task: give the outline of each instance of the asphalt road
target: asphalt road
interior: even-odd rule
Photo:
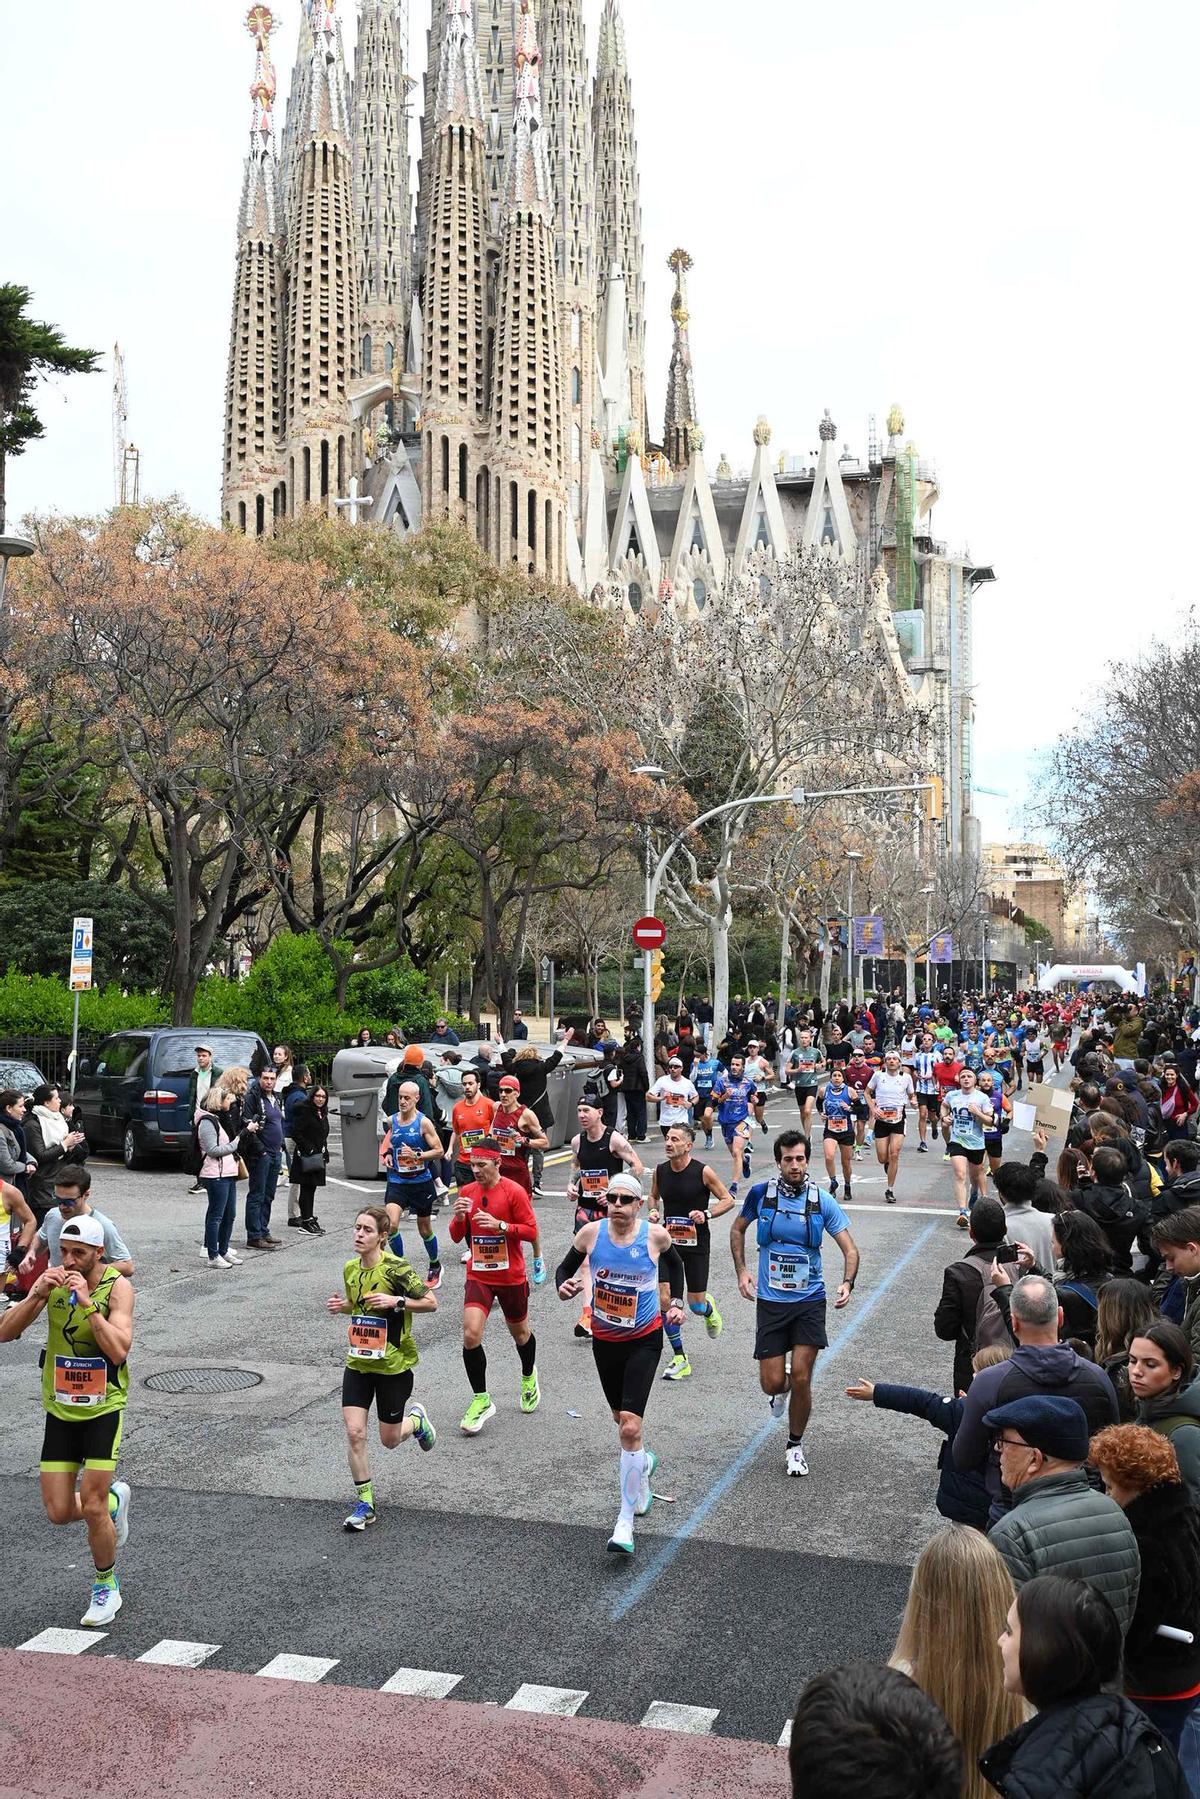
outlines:
[[[713,1287],[727,1326],[713,1343],[695,1320],[684,1327],[694,1377],[655,1387],[646,1434],[660,1458],[656,1501],[630,1562],[604,1552],[618,1504],[615,1430],[602,1402],[589,1347],[572,1336],[574,1313],[547,1284],[532,1300],[544,1400],[532,1417],[518,1412],[518,1359],[495,1313],[486,1338],[498,1415],[475,1440],[456,1428],[469,1396],[459,1345],[462,1266],[451,1251],[436,1315],[416,1320],[421,1359],[415,1388],[440,1430],[434,1451],[371,1449],[380,1524],[361,1537],[340,1529],[351,1499],[338,1399],[343,1338],[323,1303],[339,1284],[355,1210],[370,1183],[334,1181],[318,1199],[325,1239],[310,1239],[275,1222],[286,1248],[226,1272],[210,1272],[199,1250],[203,1204],[176,1170],[128,1175],[118,1164],[96,1162],[93,1201],[117,1220],[138,1261],[133,1378],[121,1464],[135,1491],[131,1536],[120,1567],[125,1605],[108,1638],[88,1653],[133,1661],[165,1639],[204,1646],[203,1669],[255,1675],[280,1654],[322,1658],[324,1684],[380,1688],[402,1669],[441,1675],[455,1699],[505,1706],[526,1682],[579,1694],[577,1716],[640,1724],[655,1703],[701,1708],[713,1733],[775,1744],[806,1677],[847,1655],[887,1656],[893,1641],[913,1558],[938,1519],[932,1507],[939,1437],[925,1425],[845,1400],[845,1382],[860,1374],[949,1389],[951,1354],[930,1328],[944,1264],[963,1251],[941,1150],[918,1157],[911,1122],[895,1207],[883,1205],[883,1178],[871,1159],[857,1167],[852,1225],[863,1263],[850,1308],[831,1317],[831,1348],[819,1359],[807,1481],[784,1476],[784,1426],[769,1419],[752,1358],[754,1307],[736,1296],[723,1219],[714,1227]],[[36,1366],[41,1326],[23,1343],[0,1346],[0,1495],[19,1578],[9,1581],[0,1647],[19,1647],[48,1629],[75,1628],[87,1597],[88,1559],[83,1532],[50,1529],[35,1484],[41,1425]],[[235,1395],[171,1397],[144,1387],[148,1375],[197,1365],[253,1369],[262,1382]],[[551,1270],[570,1237],[565,1161],[549,1164],[540,1211]],[[796,1118],[791,1097],[776,1098],[768,1111],[773,1133]],[[1013,1135],[1012,1154],[1028,1153],[1029,1139]]]

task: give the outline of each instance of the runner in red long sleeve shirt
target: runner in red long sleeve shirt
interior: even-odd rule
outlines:
[[[536,1242],[539,1227],[526,1189],[501,1174],[501,1148],[495,1140],[486,1137],[471,1150],[470,1161],[476,1179],[459,1190],[448,1227],[455,1243],[468,1239],[470,1251],[464,1293],[463,1322],[463,1360],[474,1396],[460,1424],[463,1434],[476,1435],[497,1410],[487,1389],[486,1355],[481,1343],[492,1304],[499,1302],[521,1362],[521,1411],[535,1412],[541,1399],[535,1360],[536,1342],[528,1320],[529,1288],[522,1244]]]

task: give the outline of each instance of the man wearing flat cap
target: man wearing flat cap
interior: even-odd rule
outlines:
[[[1084,1466],[1089,1448],[1088,1421],[1078,1402],[1061,1396],[1033,1394],[1009,1402],[988,1411],[982,1422],[993,1433],[1004,1486],[1012,1493],[1012,1509],[995,1523],[989,1534],[1018,1588],[1033,1577],[1052,1574],[1082,1578],[1109,1600],[1125,1635],[1135,1611],[1140,1577],[1140,1559],[1136,1539],[1120,1505],[1091,1486]]]

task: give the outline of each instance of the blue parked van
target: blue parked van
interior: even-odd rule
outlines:
[[[212,1047],[214,1071],[240,1064],[256,1075],[271,1059],[264,1041],[253,1032],[173,1026],[117,1032],[102,1041],[94,1053],[78,1063],[74,1095],[91,1151],[120,1153],[128,1169],[144,1168],[155,1155],[182,1156],[191,1142],[192,1120],[188,1113],[188,1094],[198,1043]]]

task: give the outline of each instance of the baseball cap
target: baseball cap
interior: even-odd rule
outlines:
[[[93,1215],[86,1215],[79,1218],[74,1218],[65,1223],[60,1234],[60,1242],[78,1243],[102,1249],[105,1241],[103,1227]]]
[[[1028,1445],[1055,1459],[1082,1462],[1088,1454],[1089,1434],[1087,1415],[1076,1401],[1061,1395],[1029,1395],[992,1409],[983,1415],[983,1423],[988,1429],[999,1432],[1007,1427],[1019,1432]]]
[[[509,1075],[501,1078],[498,1085],[501,1090],[511,1090],[520,1091],[520,1082],[517,1077]]]

